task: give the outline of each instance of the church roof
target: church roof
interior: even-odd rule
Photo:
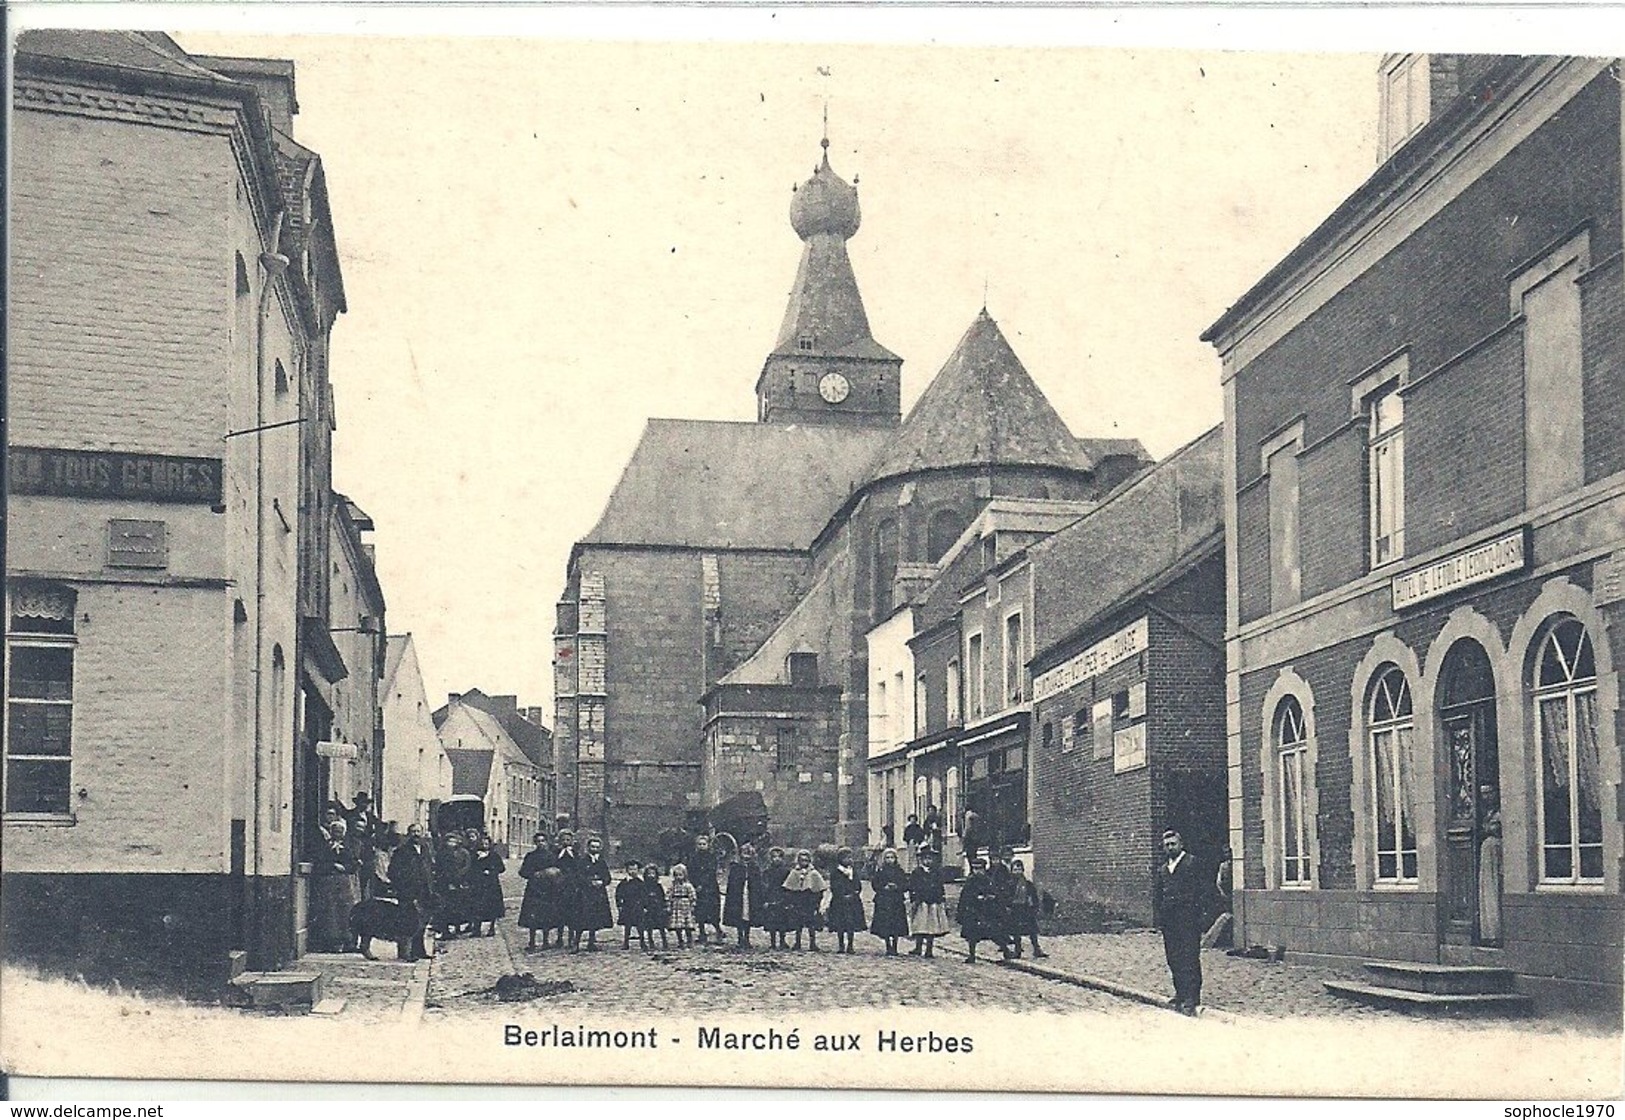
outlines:
[[[667,419],[651,419],[595,527],[582,540],[582,544],[651,544],[723,548],[806,549],[865,475],[865,468],[897,432],[892,429]]]
[[[1000,329],[984,308],[911,410],[888,449],[879,457],[869,475],[872,480],[929,468],[974,465],[1036,465],[1089,471],[1096,462],[1071,432],[1022,365]]]

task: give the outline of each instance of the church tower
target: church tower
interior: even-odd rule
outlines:
[[[900,423],[900,358],[873,339],[845,244],[859,229],[860,211],[856,188],[839,177],[829,165],[827,134],[822,141],[823,157],[813,176],[793,192],[790,223],[805,245],[779,336],[757,382],[758,420],[765,422],[892,428]]]

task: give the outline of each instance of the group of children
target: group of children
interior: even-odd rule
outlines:
[[[520,870],[527,883],[519,924],[530,929],[532,949],[540,931],[545,950],[554,931],[562,948],[567,930],[571,948],[597,950],[597,932],[620,925],[623,947],[670,948],[673,934],[679,950],[706,943],[713,929],[720,944],[723,924],[734,929],[737,948],[750,949],[752,930],[767,930],[773,949],[819,950],[818,933],[826,929],[836,935],[836,953],[855,954],[855,934],[865,930],[883,941],[886,955],[898,956],[901,939],[912,939],[911,955],[933,958],[936,938],[952,933],[945,880],[935,850],[921,848],[914,869],[904,872],[895,848],[883,851],[870,876],[873,899],[872,916],[866,912],[862,882],[851,848],[840,849],[826,872],[815,865],[811,851],[771,848],[764,864],[749,843],[721,869],[707,843],[699,843],[687,862],[673,865],[668,888],[657,864],[627,860],[623,877],[613,884],[614,913],[609,909],[612,879],[598,839],[590,839],[582,856],[576,855],[574,836],[563,831],[554,842],[540,836]],[[993,860],[977,859],[961,891],[957,917],[974,963],[979,942],[992,941],[1006,957],[1020,956],[1022,939],[1030,940],[1034,956],[1045,957],[1038,941],[1038,894],[1019,861],[1003,850]]]

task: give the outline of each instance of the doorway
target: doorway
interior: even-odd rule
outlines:
[[[1502,839],[1494,674],[1484,648],[1472,639],[1461,639],[1449,649],[1441,676],[1440,715],[1448,771],[1441,873],[1442,939],[1446,944],[1493,947],[1502,945]]]

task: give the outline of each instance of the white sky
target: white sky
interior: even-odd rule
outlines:
[[[551,705],[551,628],[570,544],[592,526],[649,416],[753,419],[753,385],[783,312],[801,246],[786,221],[791,186],[812,172],[826,96],[836,171],[860,179],[864,226],[849,246],[876,339],[903,356],[905,410],[940,366],[988,293],[988,304],[1037,382],[1079,435],[1137,435],[1159,458],[1220,420],[1218,362],[1198,333],[1375,168],[1377,56],[961,47],[591,43],[556,39],[221,35],[177,30],[188,50],[295,59],[300,107],[294,133],[324,158],[350,308],[334,330],[335,484],[371,513],[391,632],[414,632],[431,698],[475,686]],[[438,32],[491,28],[491,20],[440,16]],[[775,35],[774,13],[754,12],[743,29]],[[187,20],[145,20],[139,26],[203,26],[195,9]],[[983,12],[961,39],[996,33]],[[794,13],[804,37],[818,14]]]

